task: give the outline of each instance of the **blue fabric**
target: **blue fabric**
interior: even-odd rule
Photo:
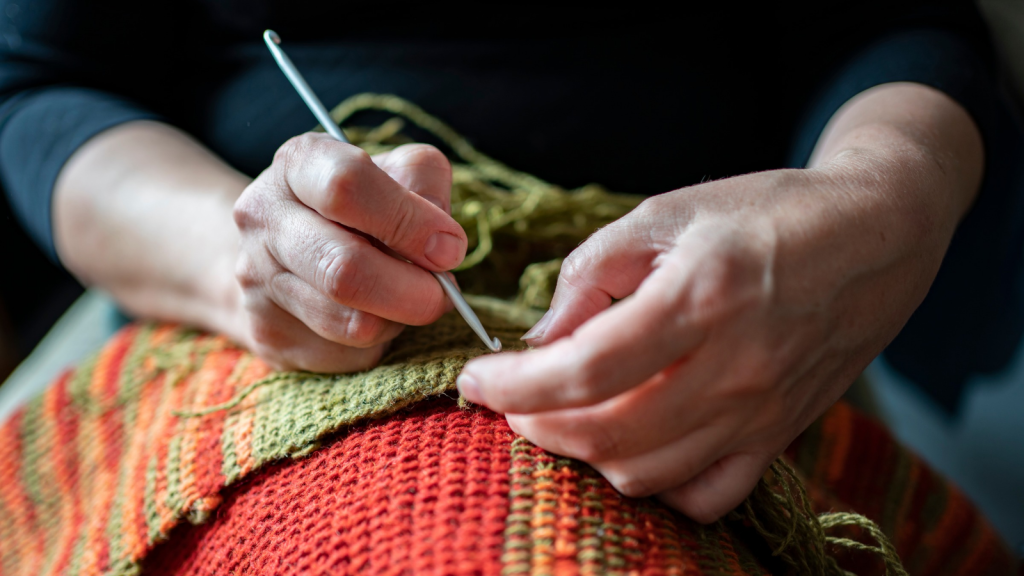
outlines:
[[[793,167],[804,167],[826,122],[843,103],[866,89],[889,82],[908,81],[936,87],[960,103],[974,119],[981,133],[985,149],[985,168],[983,184],[976,201],[958,229],[928,296],[884,354],[888,364],[925,390],[947,410],[955,411],[965,384],[972,375],[1002,370],[1012,358],[1024,328],[1024,139],[1021,125],[1010,100],[998,89],[983,53],[962,37],[941,29],[906,30],[877,40],[852,59],[820,95],[798,132],[789,163]]]

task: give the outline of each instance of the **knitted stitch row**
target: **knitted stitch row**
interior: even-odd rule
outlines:
[[[423,402],[385,418],[355,426],[307,457],[270,465],[226,490],[220,512],[203,526],[185,526],[146,559],[144,571],[153,575],[208,576],[219,574],[552,574],[726,574],[734,576],[785,572],[785,564],[778,562],[745,520],[736,519],[701,527],[649,500],[623,498],[588,467],[548,453],[515,436],[501,416],[485,410],[462,410],[452,400],[441,397]],[[891,463],[904,460],[883,427],[841,404],[828,411],[788,452],[794,463],[812,466],[799,472],[814,489],[814,510],[878,509],[893,522],[887,528],[912,574],[1011,574],[1008,556],[977,516],[963,514],[963,497],[937,479],[913,457],[907,458],[909,477],[893,482]],[[884,570],[875,557],[843,548],[842,566],[859,574],[879,574]],[[840,471],[832,483],[814,469]],[[864,483],[863,470],[880,471]],[[817,572],[790,570],[797,575]]]
[[[183,573],[308,573],[396,573],[403,565],[427,574],[727,574],[836,573],[839,568],[865,574],[892,572],[877,553],[879,534],[857,511],[877,522],[913,574],[1013,574],[1013,558],[965,497],[902,448],[878,425],[839,404],[792,445],[786,456],[800,471],[794,479],[785,465],[776,465],[747,502],[719,523],[701,527],[653,500],[623,498],[589,466],[545,452],[510,432],[503,418],[483,409],[460,409],[450,392],[459,361],[484,351],[457,316],[448,315],[436,326],[410,330],[405,341],[425,346],[362,376],[275,377],[233,408],[188,418],[174,415],[224,400],[270,373],[263,363],[219,338],[165,325],[132,325],[121,331],[92,362],[60,378],[52,388],[0,428],[0,571],[4,574],[131,574],[179,567]],[[174,529],[184,522],[208,524],[202,531]],[[502,325],[482,308],[482,315],[497,334]],[[809,514],[801,489],[805,483],[815,510]],[[447,351],[429,346],[435,335],[446,342]],[[245,504],[254,489],[261,505]]]
[[[332,463],[365,480],[359,452],[339,453],[334,448],[361,433],[345,431],[352,424],[385,417],[399,426],[413,422],[404,411],[432,398],[449,396],[446,419],[469,413],[500,428],[504,421],[482,410],[464,412],[454,406],[454,378],[467,360],[486,351],[458,317],[450,313],[431,326],[405,329],[377,368],[357,374],[272,373],[264,363],[221,337],[166,324],[133,324],[121,331],[92,359],[67,374],[0,428],[0,574],[135,574],[156,544],[172,539],[182,521],[208,523],[224,498],[223,490],[248,477],[270,474],[265,466],[280,459],[333,456]],[[1010,566],[1009,556],[986,524],[962,497],[889,440],[880,447],[899,474],[872,473],[879,467],[846,467],[847,456],[857,447],[851,434],[820,433],[820,448],[799,448],[795,460],[809,477],[810,497],[785,463],[777,463],[743,506],[724,521],[702,528],[653,501],[624,499],[587,465],[552,456],[507,432],[490,435],[491,444],[472,442],[476,458],[492,458],[506,479],[504,499],[487,499],[486,517],[504,522],[498,564],[464,565],[465,573],[537,573],[664,573],[752,574],[785,571],[840,574],[846,560],[901,574],[897,552],[919,558],[926,574],[937,565],[956,573]],[[517,304],[485,297],[470,298],[487,328],[510,350],[523,348],[518,338],[548,304],[558,263],[553,260],[602,224],[622,215],[638,201],[592,188],[571,194],[482,156],[435,118],[395,97],[367,95],[338,107],[352,114],[359,106],[403,113],[446,143],[466,163],[454,163],[453,197],[457,217],[473,218],[475,267],[460,274],[460,282],[510,297],[524,268]],[[872,506],[869,500],[828,500],[839,513],[810,509],[816,490],[832,490],[846,482],[869,483],[884,479],[889,502],[879,514],[867,514],[882,527],[855,513]],[[362,133],[364,147],[392,147],[402,139],[392,123]],[[941,544],[951,532],[968,538],[955,552],[937,545],[901,547],[907,533]],[[466,460],[467,443],[449,442],[441,448],[441,459]],[[379,479],[376,485],[388,501],[421,486],[390,486]],[[459,481],[436,462],[423,468],[439,483]],[[464,509],[480,502],[453,497],[447,504]],[[407,450],[401,436],[380,450]],[[404,530],[397,519],[385,532]],[[303,489],[288,493],[298,503]],[[497,550],[493,537],[486,550]]]

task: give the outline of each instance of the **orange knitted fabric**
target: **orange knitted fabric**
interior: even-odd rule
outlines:
[[[876,555],[843,552],[839,536],[875,545],[877,538],[835,523],[822,534],[817,521],[783,502],[762,498],[774,483],[767,477],[748,501],[753,508],[710,526],[699,526],[650,499],[625,499],[587,465],[551,455],[512,434],[502,417],[481,409],[461,410],[447,394],[463,362],[483,350],[471,331],[453,314],[430,326],[406,330],[380,367],[354,375],[269,374],[269,367],[224,339],[165,325],[128,325],[94,359],[65,375],[0,428],[0,574],[137,574],[142,564],[155,573],[586,574],[779,574],[810,559],[822,567],[825,549],[868,574],[882,572]],[[914,574],[1011,574],[1013,561],[990,527],[964,497],[894,442],[884,429],[839,404],[792,445],[790,458],[804,474],[819,513],[833,509],[862,512],[880,524]],[[521,331],[482,306],[481,316],[508,347]]]
[[[181,527],[146,559],[144,573],[156,575],[270,574],[442,574],[449,575],[522,574],[656,574],[735,575],[780,573],[783,569],[744,524],[726,521],[702,527],[645,499],[625,499],[586,466],[553,456],[515,437],[502,417],[485,410],[462,410],[444,397],[378,421],[355,427],[304,459],[274,464],[226,491],[224,502],[206,525]],[[807,476],[817,510],[863,510],[895,536],[895,545],[911,574],[1013,575],[1014,561],[988,526],[961,495],[894,442],[881,426],[840,403],[793,444],[788,453]],[[860,574],[881,574],[882,568],[873,557],[839,550],[843,566]]]
[[[502,417],[488,411],[460,411],[449,401],[428,401],[410,411],[356,428],[304,459],[275,464],[227,492],[224,502],[209,523],[178,532],[147,559],[144,574],[463,574],[500,573],[509,494],[510,447],[514,437]]]
[[[839,404],[792,445],[788,457],[805,476],[803,484],[780,458],[738,509],[713,525],[700,526],[651,499],[625,499],[588,465],[549,454],[513,434],[502,417],[482,409],[462,410],[449,395],[465,362],[486,351],[464,321],[451,313],[429,326],[406,328],[376,368],[355,374],[272,373],[266,364],[222,338],[163,324],[130,324],[95,356],[61,378],[0,427],[0,574],[136,575],[141,571],[156,574],[637,574],[739,575],[797,573],[841,574],[840,566],[866,574],[900,571],[898,553],[914,574],[1013,574],[1013,561],[990,527],[961,494],[897,445],[883,428]],[[610,194],[592,185],[571,194],[484,157],[443,123],[395,97],[363,95],[341,105],[340,115],[372,107],[399,113],[446,142],[466,163],[454,162],[453,210],[477,245],[466,261],[481,264],[459,278],[483,293],[511,295],[509,276],[526,266],[519,303],[469,296],[485,327],[509,349],[523,348],[520,338],[550,303],[556,260],[590,233],[627,212],[639,199]],[[399,121],[363,134],[371,148],[386,149]],[[864,518],[830,510],[863,512],[881,526],[882,532]],[[509,250],[495,252],[496,241],[513,242]],[[815,510],[801,492],[807,484]]]

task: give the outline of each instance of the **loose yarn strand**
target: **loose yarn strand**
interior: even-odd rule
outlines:
[[[777,459],[743,504],[727,517],[730,521],[749,523],[771,547],[773,556],[777,557],[799,574],[821,574],[831,576],[851,576],[828,551],[828,546],[872,554],[884,562],[887,576],[908,576],[890,540],[873,521],[861,515],[852,513],[836,513],[814,514],[805,488],[793,469],[781,459]],[[868,545],[849,538],[827,535],[827,531],[842,527],[856,527],[861,529],[877,542],[877,546]]]
[[[331,119],[342,125],[360,111],[381,111],[395,115],[375,128],[345,127],[352,141],[371,154],[385,152],[411,140],[401,135],[406,120],[435,137],[455,155],[452,164],[452,215],[476,244],[457,270],[466,270],[484,262],[493,253],[495,235],[505,233],[521,242],[567,240],[578,243],[599,228],[621,217],[640,204],[642,197],[611,193],[593,184],[569,192],[530,174],[514,170],[475,149],[465,137],[415,104],[394,95],[365,93],[350,97],[331,110]],[[799,574],[849,575],[828,552],[828,546],[875,554],[885,562],[887,576],[902,576],[906,574],[891,542],[873,522],[864,516],[847,513],[814,514],[806,490],[794,471],[783,460],[776,460],[747,500],[728,518],[747,522],[767,541],[774,555]],[[547,308],[561,259],[530,264],[520,278],[519,307]],[[879,544],[873,547],[848,538],[826,535],[827,530],[854,526],[860,528]],[[200,415],[235,406],[241,401],[241,394],[227,403],[194,412]],[[246,395],[267,382],[259,382],[242,391]]]
[[[173,410],[172,414],[181,418],[190,418],[201,417],[218,412],[234,409],[238,406],[249,396],[258,389],[274,383],[286,381],[296,381],[317,376],[317,374],[305,372],[276,372],[246,386],[235,394],[231,399],[223,403],[195,410]]]
[[[506,231],[517,238],[538,240],[565,239],[580,242],[596,230],[625,215],[644,199],[640,196],[610,193],[594,183],[570,192],[527,173],[515,170],[475,149],[468,140],[448,125],[413,103],[393,95],[365,93],[352,96],[335,107],[331,113],[332,119],[340,124],[348,120],[357,112],[371,110],[387,112],[396,115],[375,128],[345,127],[351,140],[372,154],[388,151],[409,140],[400,136],[405,119],[435,137],[452,151],[458,161],[453,162],[452,215],[467,231],[476,245],[456,271],[469,269],[483,262],[494,248],[493,234]]]

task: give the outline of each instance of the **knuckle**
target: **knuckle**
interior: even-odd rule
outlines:
[[[584,271],[588,269],[587,263],[588,255],[585,248],[581,247],[570,253],[562,262],[559,272],[559,280],[564,282],[571,286],[575,286],[579,284],[583,276]]]
[[[659,215],[664,213],[665,206],[664,205],[665,201],[662,195],[655,195],[647,198],[640,202],[630,213],[630,215],[644,221],[651,221]]]
[[[723,259],[703,266],[700,274],[695,275],[692,287],[688,295],[689,302],[687,318],[698,326],[710,328],[717,324],[736,306],[735,297],[735,292],[730,270],[731,264]]]
[[[358,188],[358,176],[343,166],[333,165],[322,174],[319,188],[326,192],[323,196],[323,209],[325,214],[335,217],[344,213],[352,196]]]
[[[605,474],[606,478],[609,482],[617,491],[626,496],[632,498],[641,498],[649,496],[656,492],[650,482],[641,477],[630,473],[614,472]]]
[[[349,205],[364,187],[366,171],[374,166],[371,157],[364,151],[354,147],[346,147],[346,153],[339,155],[321,172],[318,188],[322,190],[322,208],[328,216],[339,218],[350,209]]]
[[[263,220],[264,207],[256,187],[256,181],[246,188],[233,205],[232,214],[235,224],[240,231],[244,231],[259,226]]]
[[[614,236],[602,230],[592,236],[572,252],[563,260],[560,268],[557,283],[559,289],[570,289],[585,294],[592,294],[588,287],[600,285],[600,278],[595,275],[596,265],[606,257],[609,244],[618,242]],[[595,300],[593,304],[598,305],[601,303]],[[588,297],[595,298],[595,294]]]
[[[668,232],[688,220],[689,218],[684,204],[680,203],[679,199],[670,194],[661,194],[647,198],[643,201],[625,217],[613,222],[608,228],[623,226],[627,232],[643,237],[649,237],[654,231]],[[670,237],[676,235],[670,233],[665,235]],[[672,214],[670,218],[665,217]]]
[[[393,249],[399,249],[405,246],[418,234],[412,205],[406,202],[395,202],[384,218],[380,240]]]
[[[282,329],[276,323],[265,318],[261,314],[255,313],[250,318],[250,326],[249,331],[251,339],[255,344],[261,356],[267,354],[278,356],[280,351],[288,348],[291,344],[289,338]]]
[[[348,198],[359,191],[363,182],[365,173],[373,164],[371,157],[363,150],[353,147],[346,147],[345,152],[337,157],[325,170],[321,177],[321,187],[328,192],[328,207],[334,209],[341,208]]]
[[[362,259],[358,251],[335,245],[324,250],[322,255],[318,258],[315,273],[315,281],[322,291],[333,300],[342,304],[347,304],[360,301],[367,294],[372,294],[375,289],[371,284],[373,280],[363,272],[360,264]]]
[[[386,347],[382,345],[377,345],[361,350],[362,353],[353,358],[346,366],[344,371],[349,372],[356,372],[370,369],[376,366],[380,361],[384,354]]]
[[[240,287],[244,290],[249,290],[260,286],[262,282],[256,266],[251,257],[247,253],[242,253],[237,260],[235,268],[235,277]]]
[[[572,377],[567,379],[563,388],[563,396],[569,403],[580,405],[589,403],[600,399],[602,368],[594,361],[590,359],[585,359],[577,364],[577,368]]]
[[[697,272],[693,277],[692,288],[688,296],[696,319],[711,323],[733,316],[756,305],[763,294],[764,269],[752,255],[741,249],[726,246],[708,253],[704,256]]]
[[[347,316],[347,321],[343,324],[344,338],[349,345],[358,348],[369,348],[389,339],[389,323],[381,318],[373,315],[357,311]]]
[[[436,147],[428,144],[417,143],[402,146],[396,150],[402,154],[401,159],[401,163],[408,165],[436,168],[450,169],[450,164],[447,157]]]
[[[707,502],[707,499],[697,498],[689,498],[682,507],[682,511],[693,520],[701,524],[710,524],[718,520],[727,510],[719,510],[717,506]]]
[[[600,426],[586,426],[583,430],[568,436],[564,440],[567,456],[590,463],[605,461],[620,456],[621,443],[618,439],[616,434],[606,427]]]
[[[288,138],[276,151],[273,160],[273,164],[280,164],[285,167],[295,159],[302,156],[307,149],[312,145],[312,135],[308,133]]]

